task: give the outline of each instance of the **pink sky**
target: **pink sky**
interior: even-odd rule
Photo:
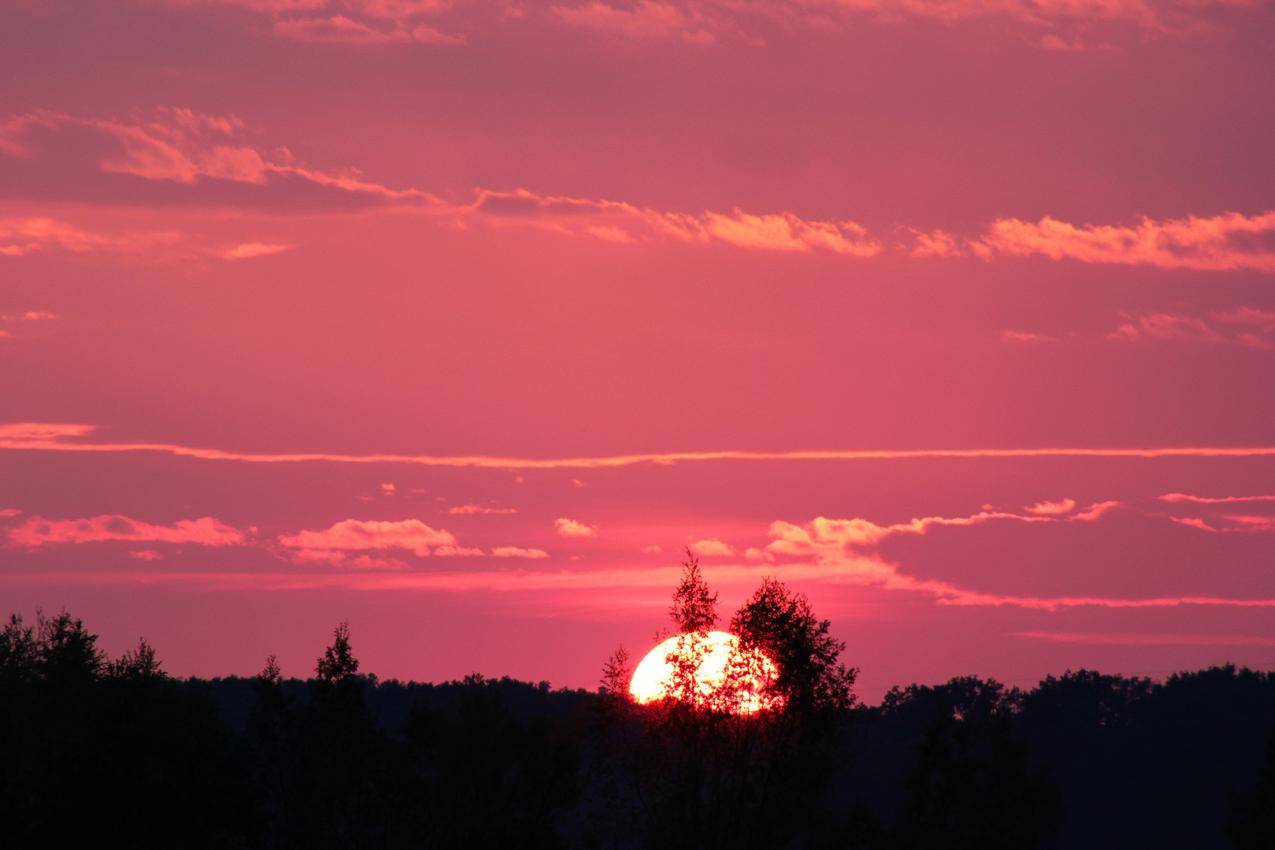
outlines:
[[[1259,0],[680,0],[507,0],[28,0],[0,9],[0,594],[4,610],[71,609],[118,652],[144,633],[176,674],[252,673],[274,651],[287,674],[306,675],[336,620],[349,619],[364,666],[384,677],[444,679],[475,671],[591,688],[615,645],[645,652],[660,627],[682,547],[696,549],[728,612],[767,573],[808,594],[862,669],[861,694],[874,701],[888,685],[978,672],[1022,685],[1071,666],[1153,674],[1225,661],[1275,666],[1275,122],[1274,11]]]

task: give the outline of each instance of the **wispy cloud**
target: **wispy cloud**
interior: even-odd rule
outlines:
[[[510,515],[519,513],[516,508],[508,507],[495,507],[476,504],[463,504],[449,507],[446,512],[448,515]]]
[[[0,423],[0,450],[100,453],[146,452],[209,460],[251,463],[310,463],[399,464],[435,467],[519,470],[542,469],[612,469],[638,465],[713,462],[879,461],[941,458],[960,459],[1067,458],[1234,458],[1275,457],[1275,446],[1058,447],[1024,448],[955,448],[757,451],[739,450],[619,454],[611,455],[549,458],[473,455],[441,455],[246,452],[148,442],[103,442],[77,438],[90,437],[96,429],[93,425],[56,423]]]
[[[818,517],[802,525],[778,520],[770,526],[772,541],[765,549],[779,559],[803,558],[825,570],[825,580],[926,594],[942,605],[965,606],[1015,607],[1051,611],[1068,608],[1093,607],[1119,609],[1168,608],[1187,606],[1275,607],[1275,598],[1242,598],[1200,595],[1145,597],[1111,597],[1094,595],[1036,596],[979,591],[948,581],[918,578],[903,572],[899,565],[885,560],[876,549],[883,540],[896,535],[924,535],[933,527],[970,527],[992,522],[1007,521],[1038,524],[1050,524],[1093,521],[1117,503],[1103,501],[1076,515],[1064,517],[1037,516],[985,511],[965,517],[926,517],[884,526],[862,518],[836,519]],[[775,572],[783,575],[782,565]]]
[[[1023,631],[1013,632],[1011,636],[1049,643],[1091,645],[1130,646],[1275,646],[1275,636],[1261,635],[1195,634],[1115,633],[1058,632],[1049,631]]]
[[[1173,503],[1189,503],[1209,505],[1254,502],[1275,502],[1275,495],[1264,494],[1260,495],[1226,496],[1204,496],[1175,492],[1162,494],[1158,498],[1162,501]]]

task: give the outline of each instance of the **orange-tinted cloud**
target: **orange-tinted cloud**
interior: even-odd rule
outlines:
[[[34,515],[8,530],[8,540],[15,545],[31,548],[52,544],[79,544],[116,541],[185,544],[216,547],[244,544],[246,537],[244,533],[212,517],[182,520],[170,525],[153,524],[118,514],[110,514],[77,519],[54,520]]]
[[[1173,492],[1164,494],[1158,497],[1160,500],[1171,503],[1191,503],[1208,505],[1250,502],[1275,502],[1275,495],[1256,495],[1212,497]]]
[[[918,578],[902,571],[899,565],[885,560],[874,549],[881,541],[895,534],[924,534],[932,527],[967,527],[995,521],[1015,521],[1031,523],[1054,523],[1080,521],[1096,518],[1116,503],[1103,501],[1082,514],[1069,517],[1024,516],[999,512],[985,512],[965,517],[930,517],[914,519],[909,522],[883,526],[864,519],[832,519],[820,517],[800,525],[782,521],[773,522],[769,533],[773,539],[766,549],[777,557],[809,559],[825,571],[826,580],[927,594],[939,604],[968,607],[978,606],[1015,607],[1050,611],[1078,607],[1094,607],[1118,609],[1167,608],[1194,605],[1275,608],[1275,598],[1240,598],[1202,595],[1128,598],[1096,596],[1035,596],[977,591],[948,581]]]
[[[636,206],[620,201],[540,194],[521,188],[510,191],[480,190],[474,203],[462,210],[491,220],[535,225],[562,233],[591,237],[619,243],[631,243],[643,239],[672,239],[677,241],[707,243],[717,242],[750,249],[801,253],[820,250],[857,257],[871,257],[881,252],[884,246],[856,222],[805,219],[791,212],[754,214],[737,209],[727,212],[706,211],[696,214],[656,210]]]
[[[555,522],[555,528],[558,536],[573,538],[587,538],[596,537],[598,533],[597,528],[570,518],[557,518]]]
[[[475,504],[463,504],[449,507],[446,512],[448,515],[509,515],[518,513],[517,508],[507,507],[494,507]]]
[[[176,200],[213,206],[273,207],[302,205],[309,209],[327,206],[416,205],[438,202],[433,196],[415,189],[393,189],[351,173],[307,167],[297,163],[287,147],[266,148],[250,140],[243,121],[234,115],[210,115],[182,107],[160,107],[126,117],[91,117],[47,110],[13,114],[0,121],[0,165],[17,194],[63,198],[77,187],[85,197],[96,197],[92,183],[114,187],[132,202]],[[133,183],[120,183],[121,178],[132,178]]]
[[[954,459],[1056,458],[1232,458],[1275,457],[1275,446],[1061,447],[1023,448],[812,450],[768,451],[730,450],[644,453],[575,457],[544,458],[474,455],[437,455],[249,452],[196,447],[167,443],[128,442],[120,443],[67,439],[92,435],[95,426],[51,423],[0,423],[0,450],[105,453],[149,452],[201,459],[251,463],[311,463],[397,464],[457,468],[520,469],[611,469],[638,465],[733,461],[764,462],[897,460],[949,458]]]
[[[534,548],[526,548],[514,546],[498,546],[492,548],[491,553],[492,557],[503,558],[544,559],[550,556],[545,550]]]
[[[735,550],[728,544],[716,538],[708,538],[698,540],[690,544],[689,548],[695,554],[701,557],[728,557],[735,554]]]
[[[980,257],[1040,255],[1055,260],[1153,266],[1167,269],[1275,271],[1275,211],[1250,216],[1229,212],[1211,217],[1189,216],[1185,218],[1156,220],[1144,217],[1133,225],[1077,225],[1047,216],[1035,222],[1011,218],[995,220],[979,239],[971,243],[971,249]]]
[[[1056,516],[1070,513],[1076,508],[1076,502],[1068,497],[1063,499],[1054,501],[1044,500],[1025,507],[1024,509],[1029,513],[1037,515]]]
[[[1050,643],[1125,646],[1275,646],[1275,636],[1260,635],[1194,634],[1097,633],[1039,631],[1014,632],[1012,636]]]
[[[399,549],[408,550],[421,557],[429,556],[435,547],[454,547],[458,541],[450,532],[435,529],[416,519],[388,521],[345,519],[323,530],[304,530],[294,535],[280,536],[279,543],[285,548],[319,552]]]

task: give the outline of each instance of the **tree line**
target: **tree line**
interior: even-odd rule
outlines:
[[[65,612],[29,623],[14,613],[0,631],[0,847],[89,846],[112,848],[698,848],[980,848],[1275,848],[1275,674],[1225,666],[1174,675],[1162,682],[1081,670],[1048,677],[1030,691],[975,677],[891,689],[879,705],[864,705],[853,694],[857,671],[843,664],[844,648],[802,595],[767,579],[725,624],[747,652],[763,651],[778,667],[764,712],[733,712],[730,687],[758,687],[747,671],[718,692],[705,693],[679,660],[667,699],[640,706],[628,698],[629,656],[620,650],[605,664],[597,691],[551,689],[548,684],[475,677],[436,685],[381,680],[361,670],[347,625],[338,625],[308,679],[285,678],[271,656],[258,676],[201,680],[170,677],[148,643],[109,659],[82,621]],[[672,634],[703,633],[719,624],[715,598],[691,558],[670,607]]]

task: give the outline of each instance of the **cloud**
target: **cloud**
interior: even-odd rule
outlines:
[[[448,515],[509,515],[518,513],[517,508],[507,507],[503,508],[486,506],[475,504],[464,504],[449,507],[446,512]]]
[[[393,44],[421,44],[451,46],[464,44],[467,38],[462,34],[448,34],[425,24],[409,27],[393,24],[387,27],[379,27],[339,14],[328,17],[314,18],[288,18],[275,21],[272,29],[275,34],[288,40],[320,44],[337,44],[367,46]]]
[[[557,518],[555,522],[555,529],[559,536],[571,538],[592,538],[597,536],[598,532],[597,528],[570,518]]]
[[[229,260],[244,260],[290,250],[294,246],[257,242],[247,242],[229,246],[210,244],[205,237],[188,229],[176,230],[139,229],[135,224],[127,228],[92,228],[64,219],[39,215],[16,218],[0,218],[0,257],[19,258],[47,252],[58,252],[76,255],[115,255],[163,261],[208,259]],[[19,317],[25,320],[57,318],[54,314],[32,311]]]
[[[1184,606],[1275,607],[1275,598],[1237,598],[1200,595],[1132,598],[1089,596],[1065,596],[1047,597],[990,593],[967,588],[951,582],[919,578],[903,573],[897,564],[885,560],[875,549],[886,538],[900,534],[924,534],[932,527],[967,527],[995,521],[1055,524],[1095,519],[1117,503],[1101,501],[1083,513],[1068,517],[1028,516],[986,511],[966,517],[929,517],[883,526],[861,518],[837,519],[818,517],[802,525],[778,520],[770,526],[771,543],[765,549],[777,558],[804,558],[823,569],[826,580],[929,595],[942,605],[1012,607],[1050,611],[1079,607],[1123,609],[1180,607]],[[787,566],[781,565],[775,571],[782,576]]]
[[[123,234],[109,234],[89,231],[66,221],[42,216],[0,219],[0,256],[15,257],[51,250],[58,250],[74,253],[118,252],[137,253],[152,250],[159,245],[175,243],[180,238],[177,234],[159,232]]]
[[[1275,532],[1275,517],[1256,515],[1234,514],[1225,514],[1220,517],[1222,524],[1216,519],[1211,522],[1199,517],[1170,516],[1170,521],[1208,533],[1225,534],[1255,534]]]
[[[927,232],[912,229],[913,244],[907,252],[914,257],[937,257],[942,258],[962,256],[964,252],[959,246],[956,237],[945,231],[937,229]]]
[[[415,455],[380,453],[356,454],[311,452],[299,453],[242,452],[169,443],[92,441],[76,439],[93,435],[95,425],[48,423],[0,423],[0,450],[88,453],[122,453],[145,452],[216,461],[252,463],[304,463],[397,464],[447,468],[524,469],[612,469],[647,464],[666,465],[696,462],[801,462],[880,461],[924,459],[1102,458],[1242,458],[1275,457],[1275,446],[1052,447],[1026,448],[790,450],[772,451],[722,450],[691,452],[673,452],[549,458],[467,455]]]
[[[1233,345],[1261,350],[1275,350],[1275,313],[1248,307],[1233,310],[1213,312],[1208,318],[1166,313],[1140,314],[1124,314],[1125,321],[1109,334],[1108,339],[1124,342],[1163,341]]]
[[[51,544],[79,544],[116,541],[184,544],[217,547],[243,544],[246,539],[244,533],[212,517],[182,520],[170,525],[153,524],[118,514],[109,514],[78,519],[54,520],[35,515],[9,529],[8,536],[11,543],[22,547],[35,548]]]
[[[1028,513],[1036,515],[1041,515],[1054,516],[1070,513],[1076,508],[1076,503],[1073,499],[1065,498],[1057,501],[1041,501],[1024,508]]]
[[[1005,342],[1024,344],[1057,342],[1057,338],[1053,336],[1036,332],[1032,332],[1012,330],[1003,330],[998,335],[999,339]]]
[[[128,557],[138,560],[151,562],[161,560],[165,557],[158,551],[151,549],[143,549],[141,550],[133,550],[128,553]]]
[[[257,242],[245,242],[232,247],[222,253],[222,258],[233,260],[249,259],[278,254],[291,250],[296,246],[285,244],[277,244]]]
[[[435,529],[416,519],[388,521],[345,519],[323,530],[303,530],[294,535],[287,535],[279,537],[279,544],[285,548],[317,552],[404,549],[422,557],[428,557],[434,547],[456,547],[457,540],[450,532]]]
[[[985,259],[998,255],[1022,257],[1037,254],[1055,260],[1153,266],[1166,269],[1275,271],[1275,211],[1249,216],[1232,211],[1215,216],[1157,220],[1143,217],[1135,225],[1076,225],[1047,216],[1034,223],[1013,218],[995,220],[978,240],[970,243],[971,250]]]
[[[718,539],[709,538],[698,540],[690,544],[689,548],[695,554],[701,557],[726,557],[735,554],[735,550],[728,544]]]
[[[1259,635],[1107,633],[1056,632],[1048,631],[1016,631],[1010,636],[1050,643],[1093,645],[1138,646],[1275,646],[1275,636]]]
[[[574,6],[556,5],[551,8],[552,13],[569,25],[635,39],[663,39],[674,38],[690,44],[714,44],[717,40],[716,36],[704,26],[701,15],[696,14],[693,7],[683,7],[673,3],[639,0],[631,6],[619,7],[596,1]]]
[[[60,315],[51,312],[38,310],[29,310],[21,313],[11,314],[0,314],[0,322],[29,322],[52,321],[60,319]]]
[[[491,549],[491,556],[499,558],[509,558],[542,559],[548,558],[549,554],[543,550],[535,548],[525,548],[514,546],[498,546]]]
[[[272,20],[270,30],[276,37],[307,44],[364,47],[408,44],[446,46],[463,45],[466,41],[465,34],[443,32],[427,22],[448,10],[453,4],[447,0],[160,0],[171,6],[223,5],[243,8]],[[491,7],[477,6],[478,13]]]
[[[135,204],[185,203],[212,206],[315,209],[399,205],[419,206],[440,203],[435,197],[415,189],[394,189],[365,179],[356,171],[333,171],[299,165],[286,147],[267,148],[250,140],[244,121],[233,115],[212,115],[181,107],[161,107],[123,117],[95,117],[48,110],[14,114],[0,120],[0,176],[8,183],[11,197],[36,197],[48,200],[119,201]]]
[[[425,21],[446,20],[448,28],[486,32],[498,23],[520,23],[525,38],[542,37],[546,24],[592,35],[602,34],[636,44],[669,42],[699,47],[729,42],[758,47],[776,33],[826,37],[868,25],[895,27],[929,21],[946,26],[979,21],[1009,22],[1044,49],[1074,52],[1112,47],[1080,37],[1095,30],[1135,41],[1154,36],[1193,34],[1212,27],[1220,11],[1261,11],[1261,0],[932,0],[769,0],[765,3],[736,0],[559,0],[553,4],[525,5],[496,2],[459,4],[430,0],[156,0],[168,6],[222,5],[246,9],[274,23],[274,35],[308,42],[360,46],[431,42],[409,35]]]
[[[521,188],[511,191],[479,190],[475,202],[464,210],[492,221],[534,225],[565,234],[604,239],[612,242],[631,243],[646,239],[666,239],[694,243],[722,243],[748,249],[798,253],[820,250],[856,257],[870,257],[880,253],[884,246],[855,221],[808,220],[790,212],[754,214],[736,208],[729,212],[704,211],[697,214],[656,210],[611,200],[540,194]]]
[[[1175,492],[1170,492],[1157,497],[1162,501],[1173,503],[1189,503],[1209,505],[1216,504],[1224,504],[1250,502],[1275,502],[1275,495],[1256,495],[1234,496],[1208,497]]]

